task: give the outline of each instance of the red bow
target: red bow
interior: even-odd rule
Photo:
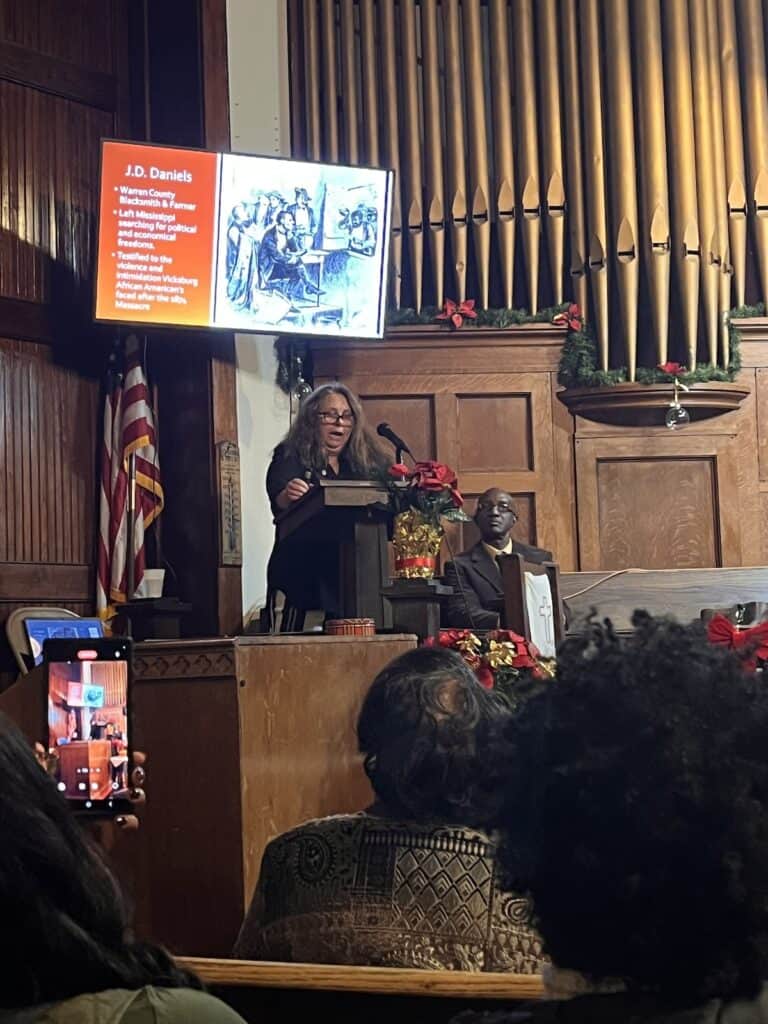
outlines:
[[[757,660],[768,660],[768,621],[748,629],[738,629],[723,615],[718,613],[708,622],[707,633],[710,643],[724,646],[738,653],[743,662],[746,669],[753,670],[757,667]]]
[[[684,365],[677,362],[667,362],[663,364],[659,364],[657,368],[663,372],[673,376],[675,376],[686,372],[686,368]]]
[[[446,299],[444,303],[443,312],[437,315],[435,319],[444,320],[450,320],[456,329],[461,327],[465,317],[473,319],[477,318],[477,313],[474,308],[475,304],[475,299],[468,299],[458,303],[451,299]]]
[[[571,303],[567,309],[556,314],[552,319],[552,324],[567,326],[573,331],[580,331],[583,326],[583,314],[577,303]]]

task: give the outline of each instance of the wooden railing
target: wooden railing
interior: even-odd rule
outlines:
[[[178,963],[197,974],[208,985],[214,988],[245,988],[292,989],[385,995],[433,997],[468,1000],[508,1000],[513,1001],[540,998],[544,992],[540,975],[427,970],[297,963],[261,962],[223,959],[179,958]]]

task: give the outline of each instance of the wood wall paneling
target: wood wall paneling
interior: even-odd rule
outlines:
[[[100,417],[99,383],[103,351],[92,323],[91,306],[100,138],[115,135],[128,91],[126,0],[33,0],[5,0],[0,6],[0,475],[0,626],[13,608],[57,604],[85,614],[93,611],[97,440]],[[5,643],[0,644],[0,686],[9,681],[15,669]]]
[[[4,511],[0,523],[0,562],[84,564],[92,562],[95,504],[95,442],[98,418],[98,386],[56,363],[48,346],[0,338],[0,465],[4,470],[4,485],[0,494],[0,507]],[[34,595],[19,592],[18,597]]]
[[[665,568],[673,564],[681,568],[697,568],[721,564],[720,545],[716,530],[717,521],[715,467],[713,457],[705,456],[693,459],[620,459],[600,458],[597,462],[597,488],[602,568],[613,570],[631,565],[646,569]]]
[[[434,402],[431,396],[413,395],[392,396],[371,394],[363,392],[360,395],[369,425],[374,429],[379,423],[387,422],[398,435],[408,444],[417,460],[430,460],[435,458],[436,447]],[[394,456],[394,451],[388,441],[382,439],[382,446]]]
[[[23,3],[16,0],[5,0],[0,6],[0,40],[38,54],[72,63],[83,69],[111,74],[114,66],[113,32],[114,4],[105,0],[67,0],[66,5],[57,0],[37,0]]]
[[[457,394],[458,467],[481,472],[533,471],[533,441],[531,425],[530,394]]]
[[[667,433],[667,437],[576,439],[579,535],[582,571],[618,568],[684,568],[741,565],[742,557],[738,471],[739,446],[734,436],[714,437]]]

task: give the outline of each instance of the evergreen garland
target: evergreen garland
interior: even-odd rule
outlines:
[[[558,371],[558,383],[565,388],[589,388],[610,386],[628,381],[627,367],[620,367],[604,371],[598,368],[597,348],[589,326],[585,323],[579,331],[569,330],[563,345]],[[682,383],[689,384],[717,381],[732,382],[741,366],[739,333],[732,323],[734,319],[765,315],[763,304],[756,306],[745,306],[731,310],[728,315],[730,361],[728,369],[708,364],[699,364],[695,370],[676,375]],[[531,323],[551,322],[557,314],[567,311],[569,303],[545,308],[532,316],[524,309],[496,309],[478,310],[476,319],[466,321],[466,327],[491,327],[499,329]],[[386,324],[391,327],[413,325],[434,324],[440,309],[436,307],[424,307],[417,313],[413,308],[389,309]],[[675,376],[657,368],[637,367],[636,382],[647,384],[670,382]]]
[[[563,345],[558,371],[558,383],[565,388],[586,388],[610,386],[627,381],[627,368],[621,367],[605,371],[598,369],[597,348],[589,326],[585,323],[579,331],[569,330]],[[728,370],[709,364],[699,364],[695,371],[678,374],[678,379],[685,384],[719,381],[733,381],[741,366],[740,347],[740,334],[733,323],[735,319],[765,316],[765,307],[762,303],[754,306],[743,306],[732,309],[728,315],[730,362]],[[557,314],[567,311],[569,304],[564,303],[530,314],[524,309],[509,309],[501,308],[478,310],[476,318],[465,322],[468,328],[483,327],[501,329],[533,323],[550,323]],[[292,390],[295,372],[291,359],[293,344],[299,349],[297,353],[308,363],[308,347],[303,339],[295,341],[279,337],[274,344],[277,357],[277,384],[286,394]],[[437,306],[424,307],[418,312],[412,308],[389,309],[386,318],[387,326],[436,325],[436,317],[442,311]],[[648,384],[669,382],[675,376],[656,368],[638,367],[636,371],[636,382]]]
[[[525,309],[509,309],[503,308],[476,310],[476,318],[465,320],[466,327],[489,327],[499,329],[530,323],[551,322],[554,316],[568,309],[568,303],[546,308],[531,316]],[[436,326],[436,318],[442,311],[439,307],[424,307],[418,312],[412,308],[388,309],[386,321],[388,327],[431,324]]]

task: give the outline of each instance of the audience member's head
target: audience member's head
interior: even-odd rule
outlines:
[[[366,696],[358,721],[358,743],[365,760],[365,768],[378,799],[390,815],[412,820],[483,826],[497,806],[499,793],[492,781],[492,767],[486,763],[484,749],[488,734],[503,723],[510,714],[500,697],[483,689],[463,659],[455,652],[439,648],[421,647],[396,658],[376,676]]]
[[[501,855],[510,885],[530,891],[547,952],[559,967],[578,970],[591,980],[620,979],[632,990],[650,990],[673,997],[754,995],[768,974],[768,703],[763,682],[745,674],[730,653],[709,646],[701,629],[637,614],[635,635],[622,640],[606,625],[591,624],[581,637],[568,641],[560,651],[556,680],[523,708],[505,739],[487,755],[505,766],[511,784],[501,821],[504,838]]]
[[[166,987],[199,986],[197,980],[181,970],[159,949],[129,942],[126,936],[126,916],[118,886],[95,848],[87,841],[52,779],[39,764],[27,743],[11,721],[0,713],[0,965],[0,1008],[24,1007],[60,1001],[82,994],[116,988],[135,989],[152,984]]]

